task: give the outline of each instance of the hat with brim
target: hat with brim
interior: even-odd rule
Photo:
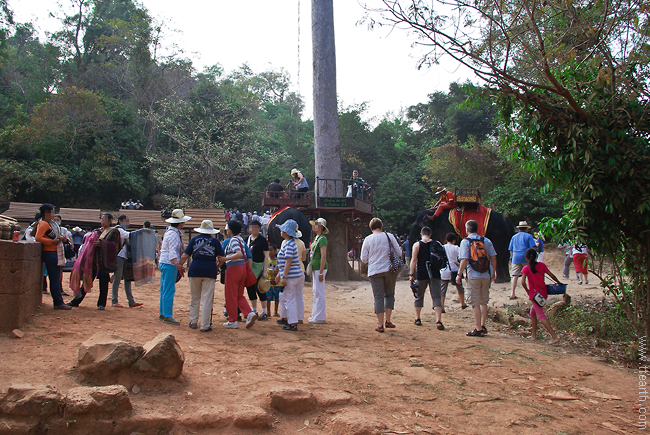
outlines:
[[[520,221],[518,225],[517,224],[517,228],[531,228],[527,223],[527,221]]]
[[[299,170],[295,168],[291,170],[291,175],[293,175],[299,172]]]
[[[263,277],[261,277],[258,281],[257,285],[260,292],[265,292],[269,290],[271,285],[269,280]]]
[[[297,238],[301,239],[303,235],[301,231],[300,230],[296,230],[296,235],[293,237]]]
[[[277,227],[279,230],[284,232],[287,234],[291,237],[297,237],[297,223],[294,219],[289,219]]]
[[[76,226],[72,229],[72,231],[76,232],[80,232],[83,230],[80,227]]]
[[[318,225],[322,225],[323,227],[323,233],[321,234],[327,234],[330,232],[329,231],[327,227],[327,221],[323,218],[319,218],[313,221],[309,221],[312,226]]]
[[[203,220],[200,227],[194,229],[194,232],[195,231],[202,234],[216,234],[220,232],[218,229],[214,229],[212,220]]]
[[[165,220],[165,222],[172,223],[182,223],[191,220],[191,217],[187,216],[185,216],[183,210],[181,209],[174,209],[171,214],[171,217]]]
[[[435,195],[438,195],[446,191],[446,188],[442,187],[438,187],[435,193]]]

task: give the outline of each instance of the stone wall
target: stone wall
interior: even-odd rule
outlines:
[[[36,242],[0,240],[0,331],[5,332],[18,328],[25,324],[40,304],[42,299],[42,284],[43,274],[41,256],[41,244]]]

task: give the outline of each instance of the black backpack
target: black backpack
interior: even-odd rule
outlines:
[[[444,269],[448,264],[448,260],[447,256],[446,251],[440,242],[436,240],[432,240],[430,243],[430,267],[432,271],[437,270]]]

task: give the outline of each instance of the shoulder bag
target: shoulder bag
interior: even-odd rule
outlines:
[[[256,284],[257,282],[257,278],[253,271],[252,270],[246,258],[246,252],[243,247],[242,243],[237,238],[237,242],[239,243],[243,258],[245,263],[246,273],[245,287],[250,287]]]
[[[389,245],[389,254],[390,266],[389,271],[395,273],[399,273],[404,266],[404,264],[401,259],[399,255],[396,253],[389,236],[388,233],[385,233],[387,237]]]

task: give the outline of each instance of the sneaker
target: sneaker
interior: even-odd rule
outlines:
[[[66,304],[62,304],[62,305],[52,307],[55,309],[58,310],[68,310],[72,309],[72,306]]]
[[[259,316],[258,315],[256,312],[251,312],[247,315],[246,326],[245,324],[246,329],[248,329],[252,327]]]
[[[162,321],[166,318],[162,315],[159,315],[159,316],[158,320]]]
[[[287,324],[283,326],[282,329],[288,331],[298,331],[297,325],[293,325]]]
[[[163,322],[169,324],[177,326],[180,325],[180,322],[172,317],[165,317],[163,320]]]
[[[260,321],[267,321],[268,319],[268,315],[265,313],[264,313],[260,315],[259,316],[257,320]]]
[[[193,329],[197,329],[197,327],[198,327],[196,323],[194,323],[190,322],[189,325],[190,328]]]
[[[98,306],[97,309],[100,310],[105,310],[105,306]]]
[[[287,320],[283,318],[276,320],[276,323],[280,325],[285,325],[287,324]]]
[[[323,320],[318,320],[311,318],[309,318],[308,321],[311,324],[321,324],[326,322]]]
[[[133,302],[135,303],[129,304],[130,309],[131,308],[138,307],[140,306],[143,306],[143,303],[137,302]]]
[[[238,329],[238,321],[232,322],[228,321],[228,322],[223,323],[223,326],[228,329]]]
[[[201,328],[200,331],[203,332],[207,332],[212,331],[212,327],[210,326],[209,326],[205,328]]]
[[[114,303],[116,304],[112,304],[112,307],[120,308],[124,308],[123,305],[122,305],[118,303]]]

